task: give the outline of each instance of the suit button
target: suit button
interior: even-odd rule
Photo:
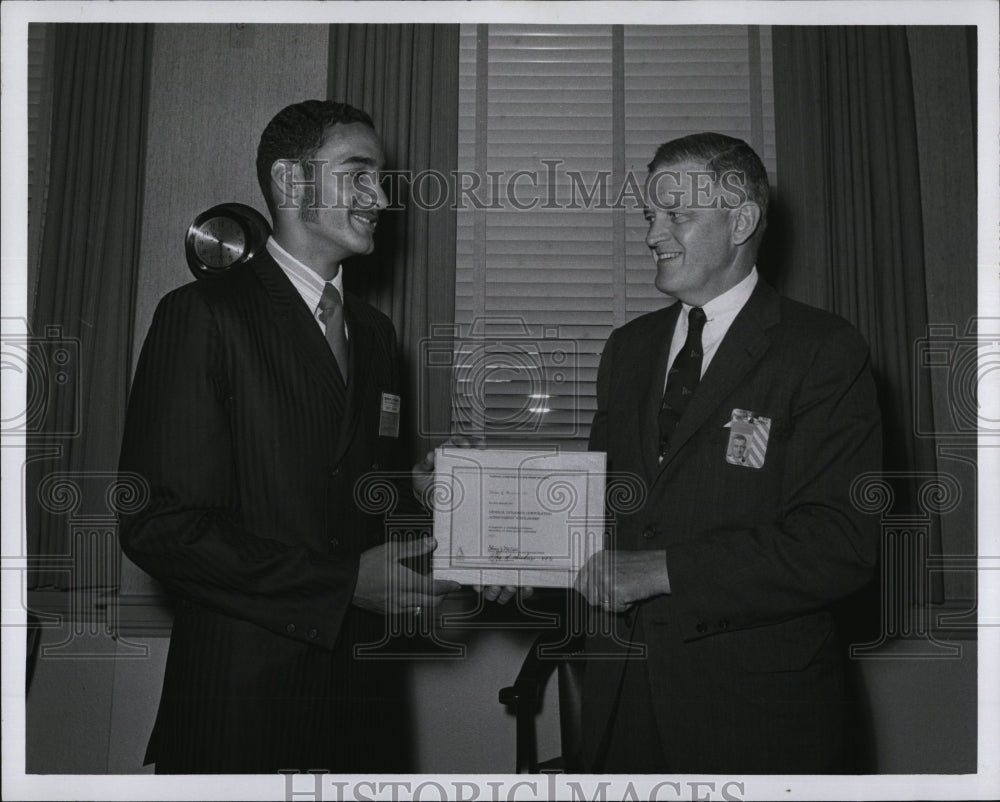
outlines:
[[[660,527],[648,526],[643,530],[643,537],[646,539],[651,539],[659,535],[661,532]]]
[[[697,633],[705,633],[708,629],[708,625],[703,622],[697,624],[696,629]]]
[[[330,474],[333,478],[339,475],[341,471],[341,466],[338,464],[331,469]]]
[[[729,623],[727,619],[721,619],[718,623],[718,627],[723,630],[728,629]]]
[[[380,466],[381,465],[377,462],[373,462],[371,466],[371,470],[379,470]]]
[[[286,627],[286,631],[290,634],[291,634],[295,633],[296,629],[295,625],[290,623]]]
[[[340,543],[339,539],[335,538],[331,538],[329,541],[329,544],[331,548],[335,549],[339,547]]]
[[[318,632],[316,628],[311,628],[308,632],[308,636],[310,639],[314,639],[318,636]]]

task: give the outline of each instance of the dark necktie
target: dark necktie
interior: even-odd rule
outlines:
[[[324,288],[319,304],[319,317],[325,326],[325,336],[331,350],[337,362],[342,377],[346,383],[347,378],[348,360],[347,342],[344,325],[344,308],[340,293],[333,284],[327,283]]]
[[[659,451],[661,459],[668,449],[670,438],[700,380],[703,357],[702,344],[702,331],[707,317],[701,308],[693,307],[688,314],[688,332],[684,345],[676,357],[669,371],[662,403],[658,418],[659,428]]]

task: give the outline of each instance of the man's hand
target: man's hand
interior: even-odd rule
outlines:
[[[444,596],[460,587],[459,583],[443,580],[438,581],[414,571],[401,564],[400,560],[431,552],[437,545],[433,538],[428,537],[418,540],[402,542],[395,541],[366,550],[360,557],[358,577],[352,602],[356,606],[378,613],[398,613],[410,610],[417,612],[422,608],[430,608],[438,604]]]
[[[423,459],[411,468],[411,476],[414,494],[421,503],[428,509],[432,508],[433,495],[432,488],[435,472],[435,450],[430,450]]]
[[[533,588],[528,586],[518,588],[518,586],[507,586],[491,585],[484,588],[479,586],[474,587],[476,590],[481,592],[484,598],[490,601],[495,601],[501,604],[505,604],[511,600],[520,589],[522,599],[528,599],[533,593]]]
[[[617,613],[624,612],[634,603],[653,596],[670,593],[670,586],[664,551],[627,551],[603,550],[594,554],[580,570],[574,584],[575,589],[593,606],[600,606],[606,611]]]
[[[433,484],[435,473],[435,450],[430,450],[422,460],[414,465],[411,470],[411,476],[415,495],[427,509],[433,509]],[[466,448],[485,448],[485,444],[481,441],[476,441],[464,435],[456,435],[440,445],[443,447]]]

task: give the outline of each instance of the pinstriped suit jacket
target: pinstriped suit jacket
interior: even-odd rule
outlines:
[[[662,398],[671,334],[681,304],[641,317],[612,334],[602,356],[591,448],[608,452],[609,472],[632,474],[646,490],[644,504],[614,520],[614,548],[665,550],[672,592],[640,603],[632,614],[616,618],[619,635],[645,645],[648,657],[634,664],[647,676],[665,755],[664,772],[823,772],[843,769],[847,701],[842,648],[836,642],[830,606],[870,580],[879,542],[878,519],[861,513],[851,502],[850,489],[855,476],[881,468],[880,418],[866,343],[846,320],[780,297],[762,281],[727,333],[676,428],[665,460],[658,462],[657,411]],[[593,760],[612,710],[623,661],[596,659],[588,661],[585,686],[586,758]],[[772,419],[763,467],[727,463],[730,423],[737,408]],[[592,638],[587,646],[592,654],[622,652],[609,639]]]
[[[147,479],[152,499],[143,511],[122,517],[120,531],[124,553],[159,581],[178,602],[161,703],[146,761],[157,760],[157,771],[262,772],[294,767],[356,770],[394,767],[392,761],[380,761],[367,723],[393,714],[364,707],[372,683],[386,686],[377,692],[387,703],[394,693],[392,672],[380,665],[358,665],[350,656],[355,641],[379,640],[383,622],[350,606],[361,551],[384,542],[383,520],[359,509],[352,496],[358,478],[371,471],[395,466],[396,439],[378,436],[382,393],[399,393],[394,332],[388,318],[349,294],[344,301],[350,336],[350,371],[346,389],[326,340],[297,292],[266,250],[248,264],[221,276],[183,286],[161,300],[142,351],[130,396],[120,466]]]

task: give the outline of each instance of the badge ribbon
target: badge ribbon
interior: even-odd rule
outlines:
[[[726,452],[726,461],[731,464],[759,470],[764,465],[771,426],[771,418],[756,415],[750,411],[734,408],[730,422],[725,427],[731,429]]]

